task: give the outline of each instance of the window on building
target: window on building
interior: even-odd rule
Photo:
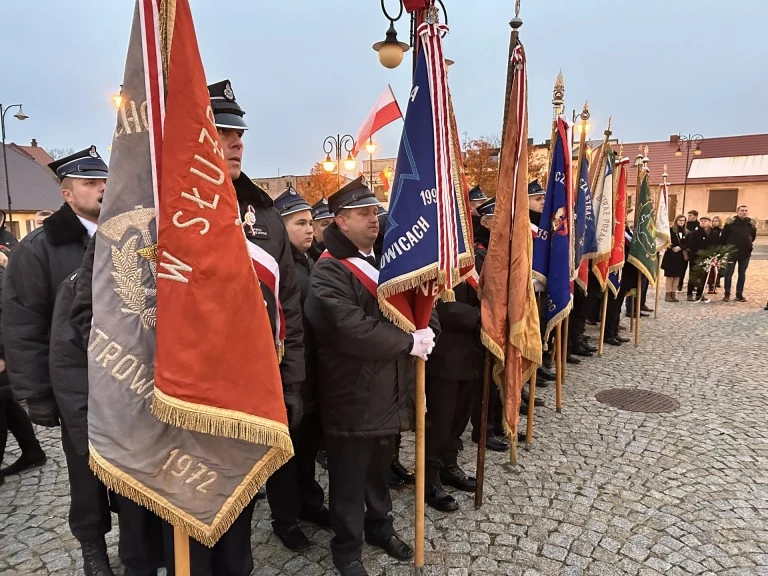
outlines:
[[[709,189],[708,206],[708,212],[711,213],[735,212],[738,204],[738,189]]]
[[[25,221],[26,228],[26,233],[30,233],[34,230],[35,224],[34,219],[30,220]]]

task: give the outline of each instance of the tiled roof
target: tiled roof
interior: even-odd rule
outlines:
[[[12,143],[8,146],[18,148],[29,155],[34,160],[39,164],[45,167],[54,160],[48,153],[48,152],[41,147],[36,145],[28,146],[24,146]]]
[[[37,163],[31,156],[20,150],[14,145],[7,145],[5,149],[7,158],[9,183],[13,210],[36,211],[45,209],[54,210],[58,209],[63,202],[59,186],[49,169]],[[2,161],[0,161],[0,208],[7,210],[7,196],[5,186],[5,176]]]
[[[650,171],[650,183],[656,185],[662,182],[663,166],[667,164],[668,184],[683,184],[685,179],[686,163],[686,142],[681,147],[682,155],[678,157],[674,155],[677,149],[676,136],[672,136],[667,141],[623,143],[623,152],[633,163],[638,153],[639,148],[647,145]],[[687,168],[690,170],[690,165],[694,159],[717,158],[741,156],[763,155],[768,154],[768,134],[705,138],[700,145],[701,153],[698,157],[693,154],[694,144],[692,146]],[[768,177],[747,176],[743,177],[730,178],[728,182],[749,181],[768,181]],[[703,179],[688,178],[688,183],[703,183],[712,180],[711,178]]]

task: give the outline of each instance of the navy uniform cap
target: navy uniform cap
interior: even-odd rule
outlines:
[[[377,208],[377,216],[380,216],[388,214],[387,210],[382,206],[384,205],[379,204]]]
[[[274,200],[274,206],[278,211],[282,217],[284,217],[297,212],[311,210],[311,207],[305,199],[293,188],[289,187]]]
[[[484,201],[488,200],[488,196],[483,192],[479,185],[477,185],[471,189],[468,194],[470,201]]]
[[[485,202],[477,208],[477,211],[480,216],[493,216],[495,211],[495,205],[496,201],[495,198],[491,198]]]
[[[90,147],[55,161],[48,164],[48,166],[55,174],[60,181],[67,177],[73,178],[92,179],[106,179],[108,176],[108,167],[98,153],[95,146]]]
[[[340,189],[329,198],[329,207],[331,212],[338,214],[339,210],[346,208],[351,208],[371,206],[378,206],[379,202],[375,197],[374,193],[366,186],[364,178],[360,176]]]
[[[312,211],[312,216],[314,221],[326,219],[334,218],[334,214],[330,211],[327,198],[323,198],[320,200],[311,207]]]
[[[224,128],[240,130],[246,130],[248,127],[243,118],[245,113],[236,101],[234,93],[229,80],[224,80],[208,86],[212,109],[214,114],[215,124],[217,128]]]
[[[539,183],[537,179],[533,181],[528,184],[528,195],[531,196],[542,195],[546,193]]]

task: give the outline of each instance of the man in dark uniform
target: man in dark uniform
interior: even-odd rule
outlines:
[[[250,180],[242,171],[243,142],[242,138],[247,126],[243,118],[245,113],[236,101],[230,82],[225,80],[208,86],[220,146],[236,191],[241,219],[247,239],[258,247],[255,251],[260,259],[254,263],[270,274],[277,269],[277,277],[268,278],[266,273],[258,274],[265,302],[245,303],[244,316],[248,306],[266,305],[272,328],[278,338],[281,333],[277,326],[285,325],[285,335],[283,356],[279,366],[290,428],[295,428],[301,420],[302,412],[300,389],[305,377],[300,293],[296,280],[290,244],[285,227],[268,194]],[[250,541],[254,501],[251,501],[213,548],[208,548],[193,540],[190,541],[190,556],[194,576],[221,575],[233,576],[248,575],[253,571],[253,559]],[[167,540],[172,541],[172,534],[167,534]],[[275,297],[275,292],[279,292],[279,303]],[[168,567],[169,576],[173,576],[173,571]]]
[[[506,438],[503,426],[503,409],[500,394],[496,386],[491,386],[489,390],[488,412],[486,430],[486,448],[493,451],[502,452],[508,451],[510,446]],[[490,230],[493,213],[495,209],[495,202],[491,201],[486,205],[487,200],[481,207],[474,209],[477,213],[477,226],[473,225],[475,260],[475,264],[478,275],[481,273],[490,238]],[[475,380],[473,406],[471,416],[472,430],[471,437],[473,442],[478,443],[481,435],[482,380],[482,375]]]
[[[409,335],[385,320],[379,308],[376,292],[379,265],[372,249],[379,230],[375,196],[359,177],[329,198],[329,205],[336,218],[323,234],[327,252],[315,265],[311,273],[309,295],[305,304],[305,313],[313,329],[319,362],[319,395],[328,456],[330,511],[335,535],[331,542],[333,561],[342,576],[367,576],[361,559],[364,532],[367,543],[380,547],[398,560],[407,560],[413,556],[412,548],[395,534],[391,513],[392,504],[387,479],[396,435],[400,430],[399,402],[403,384],[399,377],[398,361],[412,355],[426,359],[434,344],[434,332],[430,327]]]
[[[480,225],[480,216],[477,211],[477,208],[489,199],[487,195],[482,190],[479,185],[475,185],[468,193],[470,205],[470,212],[473,228],[476,230]]]
[[[301,421],[291,432],[295,455],[267,480],[267,495],[272,514],[272,525],[275,533],[288,549],[295,551],[306,549],[311,544],[299,525],[299,519],[309,521],[330,529],[330,515],[324,504],[324,491],[315,479],[315,460],[321,440],[322,426],[318,407],[314,369],[315,359],[311,328],[305,319],[304,326],[305,378],[300,389],[304,415]],[[310,272],[313,262],[308,253],[313,241],[313,233],[311,208],[304,198],[293,188],[289,187],[275,201],[275,207],[280,214],[287,229],[302,306],[308,294]]]
[[[308,253],[313,260],[317,260],[325,249],[323,238],[324,231],[334,219],[334,214],[329,211],[327,199],[323,197],[311,207],[312,215],[313,241]]]
[[[57,295],[52,322],[50,346],[50,374],[62,422],[70,430],[73,446],[79,455],[88,458],[87,418],[88,396],[88,361],[87,350],[92,320],[92,277],[96,238],[92,237],[80,268],[61,283]],[[158,569],[165,565],[163,542],[163,521],[147,509],[126,497],[110,492],[110,500],[118,514],[119,530],[118,554],[124,569],[123,576],[155,576]]]
[[[69,277],[80,265],[90,238],[96,229],[107,176],[107,167],[96,151],[95,145],[49,164],[59,180],[65,203],[38,228],[30,233],[15,247],[6,272],[2,319],[3,333],[15,336],[6,342],[6,357],[11,385],[17,397],[27,401],[31,422],[48,427],[59,426],[60,415],[57,400],[64,401],[57,393],[57,382],[52,382],[49,365],[51,327],[57,290],[62,281]],[[65,416],[62,420],[62,445],[67,460],[71,499],[69,515],[70,530],[81,545],[86,575],[108,576],[112,574],[107,557],[104,536],[112,527],[107,490],[89,469],[87,454],[76,448],[87,432],[78,427],[78,423]]]

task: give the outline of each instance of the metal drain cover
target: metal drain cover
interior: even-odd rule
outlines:
[[[672,397],[663,394],[641,389],[615,388],[601,391],[596,395],[596,399],[600,402],[618,409],[627,411],[647,413],[669,413],[675,411],[680,407],[680,403]]]

